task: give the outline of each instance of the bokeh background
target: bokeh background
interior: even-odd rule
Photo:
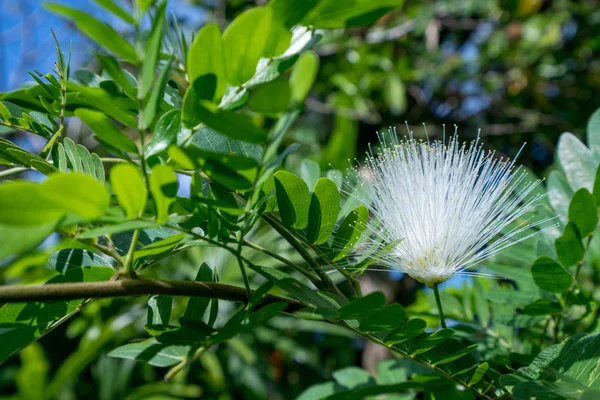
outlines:
[[[596,0],[572,1],[515,0],[501,1],[475,0],[444,0],[440,1],[408,1],[396,12],[387,15],[376,24],[386,29],[358,29],[328,34],[317,49],[321,59],[321,70],[315,89],[306,103],[305,124],[298,130],[296,139],[305,141],[314,157],[324,165],[347,166],[346,160],[362,152],[378,131],[394,125],[403,133],[406,121],[417,134],[422,134],[422,124],[426,125],[430,136],[440,136],[443,124],[451,132],[457,124],[461,136],[472,139],[480,129],[488,146],[512,156],[523,142],[528,142],[519,160],[542,175],[552,162],[553,149],[559,134],[568,131],[583,136],[586,121],[600,102],[596,100],[600,86],[600,9]],[[0,0],[0,91],[12,90],[29,79],[28,70],[49,71],[55,58],[53,39],[49,29],[54,30],[63,49],[72,48],[73,76],[78,68],[95,69],[94,46],[68,22],[53,15],[43,8],[43,0]],[[187,34],[197,31],[205,21],[219,21],[223,24],[253,3],[263,3],[267,0],[170,0],[169,12]],[[125,36],[132,35],[129,27],[91,0],[58,0],[58,2],[78,7],[110,23]]]
[[[455,129],[466,140],[482,135],[486,147],[508,156],[515,156],[526,141],[518,160],[543,178],[552,168],[557,137],[566,130],[583,138],[588,118],[600,105],[600,3],[595,0],[467,0],[417,1],[407,0],[401,8],[387,15],[370,28],[327,32],[316,49],[321,61],[318,79],[304,106],[304,113],[289,133],[289,140],[302,143],[302,149],[287,160],[290,167],[307,156],[326,168],[346,169],[349,159],[361,158],[369,143],[377,142],[377,132],[393,127],[403,134],[408,129],[418,136],[441,137],[443,130],[451,134]],[[294,398],[305,386],[325,380],[333,370],[349,365],[361,365],[369,370],[387,355],[380,348],[365,348],[365,343],[333,328],[325,330],[302,321],[291,327],[289,319],[273,322],[280,330],[259,329],[251,339],[237,340],[220,353],[208,353],[200,368],[190,372],[193,379],[161,387],[162,370],[106,357],[107,351],[140,335],[145,306],[142,302],[131,307],[125,299],[111,302],[96,302],[85,309],[80,318],[61,327],[0,368],[0,396],[34,399],[37,393],[27,376],[52,377],[53,390],[63,398],[195,398],[203,394],[209,398]],[[72,78],[78,78],[77,68],[99,71],[94,56],[95,46],[70,24],[46,11],[41,0],[0,0],[0,92],[13,90],[31,79],[26,71],[49,72],[55,59],[54,41],[49,29],[53,29],[64,52],[72,47]],[[169,0],[169,13],[189,36],[208,21],[223,25],[250,6],[267,2],[263,0]],[[409,278],[383,272],[367,274],[362,284],[368,289],[382,290],[405,306],[414,302],[419,287]],[[113,25],[124,36],[132,36],[131,29],[91,0],[54,0],[60,3],[80,8]],[[209,259],[214,264],[227,264],[221,254],[191,253],[171,267],[176,275],[192,275],[200,262]],[[84,126],[72,119],[66,134],[93,149],[94,143]],[[29,150],[40,150],[44,141],[22,133],[12,133],[8,137]],[[26,260],[7,273],[22,274],[34,261]]]

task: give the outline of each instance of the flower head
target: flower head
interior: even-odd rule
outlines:
[[[453,274],[464,271],[499,251],[532,235],[530,228],[549,221],[525,222],[512,228],[512,224],[539,205],[542,196],[530,194],[541,181],[526,182],[525,173],[513,168],[514,162],[496,157],[494,153],[483,149],[478,139],[468,146],[459,144],[456,134],[446,143],[439,141],[432,142],[398,137],[393,132],[390,144],[381,138],[383,148],[379,156],[369,155],[365,164],[357,172],[357,184],[354,195],[370,206],[373,217],[367,226],[371,240],[381,243],[395,243],[380,257],[380,261],[407,274],[430,287],[448,280]],[[370,246],[362,246],[359,253]]]

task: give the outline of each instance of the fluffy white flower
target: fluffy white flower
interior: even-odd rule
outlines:
[[[407,274],[430,287],[448,280],[453,274],[464,271],[509,246],[552,227],[548,227],[531,232],[530,228],[546,223],[548,219],[532,222],[527,221],[511,229],[511,224],[538,206],[543,196],[530,194],[541,181],[527,183],[524,171],[514,170],[512,161],[495,157],[494,153],[483,149],[478,139],[468,146],[459,144],[455,134],[446,145],[445,140],[432,142],[398,137],[391,131],[392,143],[386,143],[380,135],[382,149],[379,155],[369,155],[365,164],[357,169],[358,184],[353,195],[370,207],[372,217],[367,226],[369,241],[393,245],[378,261]],[[366,252],[374,246],[358,246],[356,253]]]

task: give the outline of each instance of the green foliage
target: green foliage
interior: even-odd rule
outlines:
[[[156,209],[156,219],[158,223],[163,223],[167,221],[171,204],[175,201],[178,186],[177,177],[171,168],[165,165],[158,165],[152,169],[149,179],[150,192],[151,191]]]
[[[434,49],[423,70],[409,70],[397,45],[411,42],[408,32],[428,32],[429,40],[457,22],[458,11],[426,10],[412,3],[399,12],[400,0],[275,0],[258,7],[227,1],[225,12],[190,37],[168,18],[166,2],[136,1],[131,12],[112,0],[95,1],[132,28],[133,41],[84,11],[49,3],[48,9],[69,19],[98,45],[98,71],[78,70],[70,81],[69,65],[59,48],[53,74],[31,73],[32,85],[0,95],[0,124],[11,132],[21,130],[45,140],[44,149],[35,151],[0,137],[0,162],[9,168],[2,178],[27,170],[43,177],[40,184],[22,179],[0,184],[0,260],[3,267],[0,315],[0,356],[20,398],[75,397],[74,376],[92,377],[101,389],[98,398],[239,398],[360,399],[385,395],[386,399],[428,398],[594,398],[598,392],[598,348],[598,331],[596,292],[600,247],[596,233],[600,192],[600,114],[594,112],[587,125],[587,145],[568,132],[559,137],[555,167],[533,193],[549,200],[502,232],[534,236],[537,226],[519,232],[525,221],[556,217],[556,225],[481,264],[481,273],[505,278],[466,280],[462,287],[443,287],[441,300],[450,328],[439,329],[433,294],[406,276],[397,283],[373,274],[386,265],[370,266],[400,243],[373,243],[365,227],[370,210],[347,193],[357,190],[341,171],[356,154],[359,130],[406,112],[413,119],[414,101],[437,96],[440,88],[419,89],[437,55]],[[394,356],[367,370],[355,366],[357,339],[386,348]],[[43,337],[55,329],[63,356],[71,352],[59,366],[49,362],[51,348]],[[85,124],[83,135],[70,135],[75,117]],[[333,131],[321,149],[318,124]],[[84,294],[55,298],[65,290],[88,288]],[[330,120],[311,120],[316,109],[333,115]],[[10,298],[24,290],[48,297]],[[432,76],[452,76],[459,68],[448,62],[447,71]],[[91,134],[99,141],[98,147],[85,147]],[[368,248],[361,259],[354,256],[356,247]],[[520,183],[538,179],[529,171]],[[36,385],[27,385],[29,375],[36,375]],[[426,25],[430,14],[436,16],[435,25]],[[464,9],[464,15],[487,15]],[[391,26],[406,16],[407,24]],[[532,29],[523,14],[524,30]],[[496,5],[498,17],[507,11]]]
[[[226,78],[224,52],[221,31],[218,25],[214,24],[207,24],[199,30],[190,47],[187,57],[187,69],[190,82],[194,82],[199,77],[212,74],[216,77],[217,83],[215,94],[215,98],[218,99],[224,94],[227,82]]]
[[[295,230],[306,228],[309,219],[310,197],[308,186],[302,179],[295,175],[285,171],[280,171],[275,174],[275,184],[278,207],[281,215],[282,221],[286,226]]]
[[[147,197],[147,192],[141,171],[132,164],[123,164],[112,167],[110,174],[110,181],[113,191],[122,207],[124,208],[127,218],[132,219],[138,217],[144,209]]]
[[[64,6],[59,4],[48,3],[44,6],[51,11],[73,20],[76,25],[79,29],[93,40],[115,54],[133,63],[136,61],[136,53],[134,47],[129,43],[110,26],[96,19],[89,14],[80,10]]]
[[[515,373],[503,376],[501,380],[501,384],[509,388],[515,398],[522,399],[534,397],[555,398],[585,398],[598,390],[598,371],[596,367],[598,361],[596,351],[598,347],[598,335],[575,334],[564,342],[545,349],[535,358],[529,366],[521,368]]]
[[[550,257],[542,256],[535,261],[532,267],[532,273],[534,281],[540,288],[549,292],[554,292],[559,293],[564,291],[569,288],[572,282],[571,274],[562,266]]]

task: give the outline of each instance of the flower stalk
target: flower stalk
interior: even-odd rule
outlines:
[[[434,293],[437,307],[440,320],[440,323],[442,328],[446,328],[445,317],[444,318],[443,308],[441,302],[438,286],[436,283],[433,287],[433,289]]]

